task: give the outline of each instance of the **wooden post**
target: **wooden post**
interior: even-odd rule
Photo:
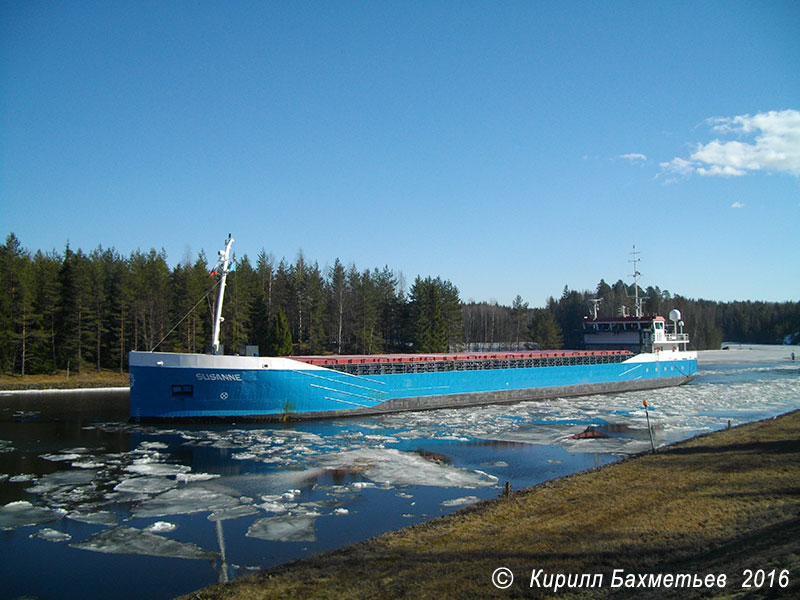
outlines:
[[[648,405],[646,400],[644,400],[643,403],[645,410],[647,422],[648,429],[651,445],[652,453],[655,454],[655,450],[652,430],[649,419]]]

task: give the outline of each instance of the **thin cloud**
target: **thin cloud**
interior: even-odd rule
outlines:
[[[705,176],[739,177],[751,172],[763,172],[786,173],[800,177],[800,110],[785,110],[732,117],[720,117],[709,119],[705,122],[715,133],[727,136],[738,136],[739,140],[726,140],[716,139],[706,144],[698,144],[688,159],[677,157],[659,164],[664,174],[686,176],[693,174]]]
[[[731,208],[740,209],[740,208],[744,208],[745,205],[743,203],[736,201],[738,202],[734,202],[731,204]]]
[[[646,162],[647,158],[644,154],[638,153],[630,153],[626,154],[619,155],[619,159],[620,158],[627,160],[634,164],[640,164]]]

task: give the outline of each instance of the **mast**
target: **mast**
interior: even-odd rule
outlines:
[[[637,264],[640,260],[634,244],[632,253],[633,259],[629,261],[634,264],[634,271],[633,275],[634,280],[635,302],[635,317],[642,317],[642,303],[643,299],[640,300],[638,292],[639,291],[638,278],[641,274],[637,268]]]
[[[221,276],[212,335],[212,344],[211,351],[214,355],[218,354],[220,345],[219,341],[221,321],[223,321],[222,312],[223,301],[226,283],[226,278],[229,271],[230,253],[231,246],[234,241],[230,233],[226,241],[224,250],[219,250],[219,261],[220,267],[219,271]]]

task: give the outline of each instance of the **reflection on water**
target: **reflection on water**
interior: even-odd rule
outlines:
[[[214,582],[228,580],[250,570],[274,565],[416,523],[501,494],[507,481],[514,490],[650,449],[642,400],[647,400],[657,446],[714,429],[795,409],[800,385],[796,366],[781,364],[705,365],[696,381],[680,388],[539,402],[272,426],[158,427],[128,424],[119,414],[96,412],[73,415],[61,405],[0,409],[0,533],[7,558],[3,562],[5,593],[10,598],[27,595],[51,598],[168,598]]]

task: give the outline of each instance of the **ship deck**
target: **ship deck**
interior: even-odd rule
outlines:
[[[459,353],[395,354],[355,355],[327,355],[295,356],[287,357],[304,363],[323,366],[350,364],[401,363],[410,362],[431,362],[456,361],[530,359],[551,358],[601,356],[629,356],[633,354],[626,350],[537,350],[535,351],[480,352]]]
[[[299,356],[289,357],[294,360],[356,375],[475,370],[510,368],[522,368],[613,363],[622,362],[634,354],[626,350],[547,350],[538,351],[480,352],[458,353],[400,354],[314,356]]]

